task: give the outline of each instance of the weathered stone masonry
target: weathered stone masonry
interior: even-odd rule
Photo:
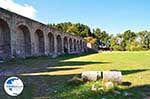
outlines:
[[[26,57],[35,56],[48,55],[55,56],[60,55],[66,53],[79,53],[84,52],[86,47],[86,43],[84,42],[83,38],[66,33],[64,33],[55,29],[51,28],[50,28],[46,25],[41,23],[22,16],[6,10],[1,8],[0,9],[0,59],[3,59],[17,57]]]

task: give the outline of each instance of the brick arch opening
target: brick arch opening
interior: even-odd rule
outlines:
[[[56,39],[57,39],[57,50],[58,54],[61,54],[62,52],[62,40],[60,35],[58,35]]]
[[[37,53],[38,51],[38,55],[44,55],[45,51],[45,47],[44,38],[44,34],[42,30],[38,29],[39,30],[36,30],[35,34],[35,38],[36,42],[35,42]]]
[[[55,43],[54,40],[54,36],[50,31],[48,35],[49,41],[49,50],[50,54],[53,54],[54,52],[54,47]]]
[[[70,38],[69,40],[69,44],[70,52],[73,52],[73,44],[72,46],[73,42],[72,44],[72,39]]]
[[[0,19],[0,59],[5,59],[10,58],[11,54],[11,40],[10,29],[7,23],[8,22],[3,21],[5,20]]]
[[[77,43],[76,45],[76,40],[74,38],[74,50],[76,53],[77,47],[76,49]]]
[[[68,53],[68,40],[66,36],[64,38],[64,53]]]
[[[16,35],[17,41],[17,51],[16,52],[17,56],[22,57],[27,57],[31,56],[31,41],[30,32],[27,26],[23,25],[21,25],[17,27],[17,31]]]

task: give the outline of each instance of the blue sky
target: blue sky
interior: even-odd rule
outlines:
[[[123,32],[126,30],[130,29],[134,31],[149,30],[150,30],[150,0],[12,0],[16,3],[21,4],[19,5],[27,4],[33,6],[34,9],[35,7],[36,13],[35,19],[41,22],[48,23],[57,23],[69,21],[71,22],[78,23],[78,22],[89,25],[92,29],[98,27],[110,33],[116,34],[117,33]]]

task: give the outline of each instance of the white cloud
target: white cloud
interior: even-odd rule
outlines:
[[[16,3],[16,2],[13,1],[15,0],[0,0],[0,7],[4,8],[5,9],[9,10],[16,13],[26,17],[34,19],[36,16],[36,10],[33,6],[25,4],[21,5]]]

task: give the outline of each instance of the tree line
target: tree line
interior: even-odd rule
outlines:
[[[150,31],[146,31],[134,32],[130,30],[128,30],[122,33],[115,35],[110,34],[103,30],[103,32],[100,28],[92,29],[89,26],[79,23],[63,22],[65,23],[52,24],[48,24],[48,26],[59,30],[63,32],[70,33],[73,35],[75,35],[83,37],[87,42],[97,45],[97,46],[99,49],[103,48],[107,48],[118,51],[134,51],[145,50],[149,50],[150,48]]]

